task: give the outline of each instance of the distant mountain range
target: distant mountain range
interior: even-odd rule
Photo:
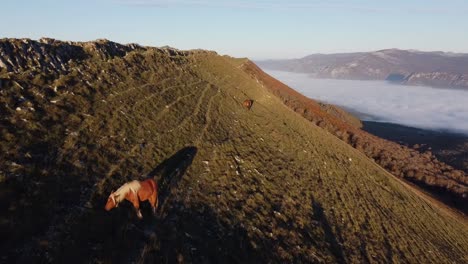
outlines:
[[[436,87],[451,88],[461,88],[468,89],[468,54],[440,52],[424,52],[412,50],[387,49],[373,52],[344,53],[334,54],[314,54],[298,59],[257,61],[256,63],[264,69],[287,71],[301,73],[307,73],[317,78],[345,79],[358,80],[386,80],[398,83],[412,85],[424,85]]]

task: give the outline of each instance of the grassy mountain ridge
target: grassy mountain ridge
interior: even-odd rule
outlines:
[[[245,60],[219,56],[212,52],[196,51],[186,52],[146,47],[120,53],[111,58],[96,56],[100,51],[82,49],[86,56],[83,60],[64,63],[65,70],[43,71],[40,79],[35,69],[27,67],[17,72],[2,72],[1,109],[3,113],[1,131],[2,152],[0,170],[4,178],[0,186],[1,201],[9,201],[0,207],[2,236],[6,238],[1,245],[3,260],[63,262],[167,262],[326,262],[414,262],[437,263],[465,262],[468,246],[466,221],[456,219],[411,191],[362,154],[292,111],[262,83],[245,72]],[[145,219],[139,223],[127,204],[108,213],[101,209],[109,192],[130,179],[143,179],[148,174],[160,183],[164,198],[158,217],[152,218],[144,207]],[[247,97],[256,100],[249,112],[240,105]],[[317,108],[317,115],[331,116]]]

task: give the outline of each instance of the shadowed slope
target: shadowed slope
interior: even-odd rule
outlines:
[[[94,55],[67,69],[67,73],[45,73],[43,79],[35,80],[34,69],[1,75],[6,79],[1,98],[4,112],[1,147],[9,156],[2,156],[1,173],[6,176],[0,188],[12,200],[0,212],[2,217],[1,230],[8,244],[1,244],[2,260],[62,262],[71,259],[77,262],[127,263],[131,261],[146,263],[180,261],[202,263],[291,262],[384,262],[465,263],[468,246],[466,223],[449,215],[411,191],[362,154],[289,109],[276,97],[241,68],[241,61],[202,51],[184,52],[144,47],[109,59]],[[149,174],[159,180],[175,174],[178,181],[170,191],[161,215],[155,219],[150,216],[148,205],[143,206],[144,221],[139,222],[127,203],[107,214],[102,208],[107,196],[112,189],[131,179],[142,179]],[[247,97],[256,101],[250,112],[241,106]],[[56,91],[57,82],[65,82]]]

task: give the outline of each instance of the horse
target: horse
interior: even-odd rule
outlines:
[[[154,215],[158,206],[158,189],[157,185],[153,179],[148,179],[140,182],[136,180],[128,182],[123,185],[116,191],[111,193],[108,198],[107,202],[105,206],[105,210],[108,211],[116,207],[125,199],[132,203],[136,211],[138,218],[142,219],[143,217],[139,208],[140,206],[140,201],[142,202],[147,200],[152,206],[153,211]]]
[[[249,110],[251,109],[254,102],[254,100],[248,99],[246,99],[243,103],[243,107],[247,108]]]

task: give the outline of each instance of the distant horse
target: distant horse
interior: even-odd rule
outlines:
[[[139,202],[148,200],[151,205],[153,209],[153,213],[155,213],[158,206],[158,189],[157,185],[153,179],[148,179],[140,182],[136,180],[128,182],[123,185],[116,191],[111,193],[108,198],[108,199],[104,209],[108,211],[116,207],[125,199],[132,203],[136,211],[138,218],[142,219],[142,215],[139,208],[140,206]]]
[[[243,103],[243,107],[248,108],[246,109],[250,110],[254,102],[254,101],[250,99],[246,99]]]

